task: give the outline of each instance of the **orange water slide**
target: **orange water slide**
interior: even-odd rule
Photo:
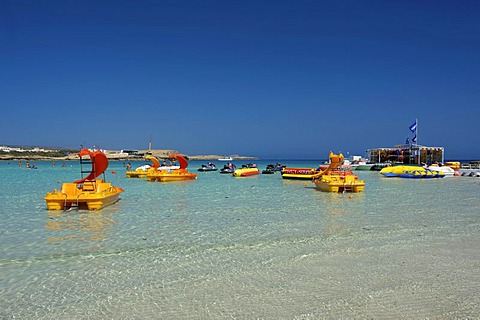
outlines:
[[[155,168],[155,169],[160,167],[160,164],[158,160],[156,160],[158,159],[152,156],[148,155],[144,157],[146,158],[144,159],[148,159],[152,161],[152,163],[151,167]]]
[[[95,180],[99,176],[105,172],[108,167],[108,159],[104,153],[99,150],[92,152],[85,148],[80,150],[78,154],[81,157],[89,155],[92,163],[92,170],[88,176],[80,180],[74,181],[74,183],[80,184],[88,180],[88,181]]]
[[[180,167],[180,169],[184,169],[188,167],[188,162],[182,155],[178,154],[171,154],[170,156],[171,158],[175,158],[179,161]]]
[[[341,165],[342,165],[344,161],[344,157],[341,153],[337,155],[332,152],[330,152],[329,156],[330,162],[329,166],[324,170],[312,176],[313,179],[317,178],[337,168]]]

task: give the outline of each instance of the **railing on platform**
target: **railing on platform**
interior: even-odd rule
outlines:
[[[480,164],[474,164],[466,163],[462,163],[461,165],[461,169],[480,169]]]

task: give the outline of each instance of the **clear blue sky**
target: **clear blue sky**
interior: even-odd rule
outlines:
[[[97,145],[106,149],[146,149],[151,135],[154,149],[174,149],[187,154],[239,154],[270,158],[326,159],[330,150],[362,155],[367,148],[388,147],[403,143],[411,134],[408,127],[418,118],[418,142],[425,146],[445,146],[447,159],[480,159],[480,1],[248,1],[168,1],[156,0],[76,1],[0,0],[0,144],[75,147]]]

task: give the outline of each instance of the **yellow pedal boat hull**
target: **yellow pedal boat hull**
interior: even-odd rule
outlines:
[[[365,183],[363,180],[359,180],[357,176],[353,175],[337,175],[334,174],[330,175],[325,175],[318,179],[314,181],[316,188],[322,191],[327,192],[332,192],[336,193],[341,192],[351,192],[358,193],[363,192],[365,187]]]
[[[126,173],[126,177],[129,178],[147,178],[148,172],[146,171],[127,171]]]
[[[118,201],[121,193],[125,191],[122,188],[113,186],[109,183],[103,182],[100,180],[95,181],[85,181],[82,186],[75,183],[64,183],[59,191],[48,192],[44,199],[45,199],[48,210],[66,210],[71,208],[75,208],[89,210],[99,210]]]
[[[148,181],[168,182],[175,181],[194,180],[197,176],[198,175],[181,169],[177,169],[170,172],[166,171],[150,172],[147,176]]]

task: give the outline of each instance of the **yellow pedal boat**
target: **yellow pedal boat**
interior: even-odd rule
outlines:
[[[365,187],[365,182],[361,180],[349,170],[341,169],[337,169],[344,163],[344,157],[341,153],[337,155],[330,152],[329,159],[330,157],[330,165],[324,170],[314,175],[313,181],[317,189],[327,192],[354,192],[356,193],[363,192]]]
[[[444,165],[449,167],[456,171],[459,171],[461,167],[461,166],[460,162],[456,161],[449,161],[451,162],[446,162]]]
[[[148,172],[148,171],[153,170],[153,171],[157,170],[160,166],[160,163],[155,157],[148,155],[144,157],[146,158],[144,159],[151,160],[153,164],[147,165],[149,164],[145,165],[139,167],[134,170],[130,170],[126,171],[126,177],[129,178],[147,178]]]
[[[337,172],[333,171],[330,173],[322,175],[320,179],[314,180],[316,188],[322,191],[331,192],[352,192],[356,193],[363,192],[365,187],[365,184],[363,180],[359,180],[357,176],[350,172],[346,171],[339,171]]]
[[[166,170],[160,170],[148,171],[147,176],[148,181],[155,181],[164,182],[177,181],[192,180],[196,179],[197,175],[186,170],[188,166],[188,161],[182,156],[178,154],[173,154],[169,157],[177,159],[180,165],[180,169]]]
[[[87,149],[82,149],[78,154],[80,158],[80,163],[91,163],[92,167],[90,174],[85,178],[69,183],[64,183],[58,192],[55,188],[53,192],[48,192],[45,197],[46,204],[48,210],[66,210],[71,208],[93,210],[99,210],[118,201],[120,194],[124,191],[122,188],[114,186],[103,179],[96,179],[105,172],[108,167],[108,160],[104,153],[100,151],[91,151]],[[85,156],[89,156],[91,160],[87,162],[81,158]]]

